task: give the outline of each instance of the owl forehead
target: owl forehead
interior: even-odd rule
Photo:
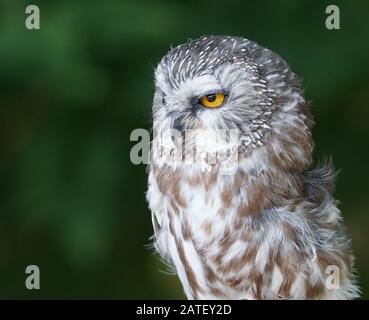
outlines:
[[[171,50],[161,61],[156,71],[156,81],[163,90],[167,91],[179,88],[180,84],[189,79],[197,78],[202,79],[209,78],[221,65],[228,64],[238,65],[253,72],[257,72],[257,66],[248,55],[249,51],[246,47],[251,43],[248,40],[240,38],[213,36],[211,37],[203,37],[197,40],[193,40],[178,46]]]

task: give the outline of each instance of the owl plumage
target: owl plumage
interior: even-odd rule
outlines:
[[[155,73],[156,90],[153,105],[153,122],[154,138],[151,146],[160,145],[151,155],[147,198],[152,214],[155,247],[163,259],[173,265],[189,299],[351,299],[357,297],[359,292],[353,272],[353,257],[350,240],[343,229],[341,215],[333,195],[335,173],[328,162],[310,170],[312,160],[313,142],[311,134],[313,119],[301,88],[300,81],[281,57],[251,41],[237,37],[210,36],[192,40],[171,50],[160,62]],[[217,92],[225,99],[219,108],[206,108],[199,102],[210,94],[213,101]],[[338,287],[331,288],[328,283],[330,272],[338,271]],[[237,140],[231,141],[229,136],[219,134],[221,130],[237,130]],[[186,161],[186,155],[191,151],[197,155],[196,161]],[[225,166],[216,156],[220,154],[226,155]],[[233,168],[229,172],[223,168]]]

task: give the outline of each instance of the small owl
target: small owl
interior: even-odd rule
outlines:
[[[153,132],[147,198],[152,214],[155,248],[162,258],[173,266],[179,277],[188,299],[352,299],[358,296],[359,290],[355,281],[351,243],[342,226],[342,217],[333,196],[335,174],[329,161],[311,170],[313,144],[311,129],[314,122],[298,78],[279,55],[247,39],[224,36],[205,36],[175,47],[162,59],[155,71],[155,94],[153,104]]]

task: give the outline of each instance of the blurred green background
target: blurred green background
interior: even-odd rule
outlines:
[[[130,132],[136,128],[150,128],[150,111],[153,94],[153,69],[170,47],[205,34],[226,34],[246,37],[279,53],[303,79],[307,97],[311,101],[317,124],[313,132],[316,143],[315,160],[321,159],[325,155],[332,155],[337,168],[341,168],[336,191],[348,230],[352,238],[364,297],[369,298],[369,65],[369,2],[359,1],[223,1],[214,0],[198,1],[139,1],[135,0],[105,1],[48,0],[40,1],[0,0],[0,298],[184,298],[177,278],[159,272],[166,267],[145,247],[152,232],[150,214],[145,200],[146,180],[145,165],[134,166],[130,161]],[[25,267],[31,264],[39,265],[41,272],[41,291],[28,291],[25,287]],[[41,30],[28,31],[25,27],[25,7],[29,4],[39,5],[41,13]],[[330,31],[325,28],[325,9],[328,4],[337,4],[341,11],[341,29]]]

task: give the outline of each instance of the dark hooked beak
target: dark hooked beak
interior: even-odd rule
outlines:
[[[182,133],[184,132],[185,128],[184,124],[183,123],[182,117],[180,116],[175,117],[172,121],[172,128]]]

